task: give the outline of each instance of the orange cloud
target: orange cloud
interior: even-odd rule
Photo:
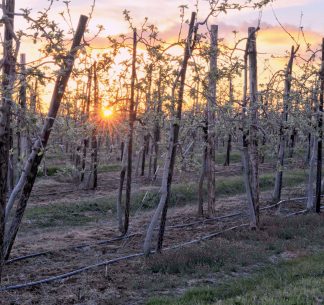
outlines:
[[[277,46],[285,46],[289,47],[289,45],[293,43],[293,40],[289,37],[289,33],[297,41],[302,44],[304,40],[302,33],[299,28],[289,25],[284,27],[287,32],[286,32],[279,26],[274,26],[266,28],[261,30],[258,36],[259,43],[268,45]],[[321,37],[322,37],[319,33],[305,29],[303,31],[306,42],[311,45],[315,45],[321,42]]]

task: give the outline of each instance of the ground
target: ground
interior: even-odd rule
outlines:
[[[301,203],[291,202],[280,207],[263,211],[261,229],[253,232],[247,227],[241,227],[224,233],[212,239],[171,250],[165,250],[162,255],[152,255],[148,258],[141,257],[95,268],[66,279],[23,289],[2,292],[0,304],[186,304],[321,304],[323,293],[321,286],[315,283],[322,283],[323,268],[320,263],[322,257],[324,225],[322,215],[305,215],[287,216],[303,208]],[[5,266],[3,286],[40,280],[115,258],[142,251],[143,235],[148,224],[158,197],[159,181],[152,183],[140,177],[135,179],[133,190],[130,238],[116,241],[108,241],[119,236],[115,216],[115,201],[118,184],[118,172],[113,167],[100,173],[98,191],[80,191],[76,185],[58,177],[42,177],[38,180],[11,258],[47,251],[53,251],[46,254],[13,262]],[[204,221],[196,216],[197,190],[194,181],[197,177],[193,174],[177,173],[171,201],[164,246],[166,248],[247,223],[245,197],[243,192],[239,166],[235,164],[228,168],[218,166],[218,197],[215,217],[241,212],[241,215],[223,219]],[[303,192],[302,182],[305,178],[306,171],[300,168],[286,172],[284,197],[296,196]],[[267,206],[272,182],[271,167],[266,164],[262,167],[262,204]],[[308,285],[313,289],[298,289]],[[300,275],[295,271],[301,270]]]

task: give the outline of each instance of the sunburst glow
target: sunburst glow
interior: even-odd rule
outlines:
[[[103,116],[104,118],[108,118],[112,116],[113,114],[113,113],[112,109],[107,108],[109,109],[104,109],[103,112]]]

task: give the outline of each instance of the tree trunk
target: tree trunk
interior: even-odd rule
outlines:
[[[146,156],[148,155],[149,149],[150,136],[149,134],[145,134],[143,140],[143,151],[141,163],[141,176],[144,176],[145,172]]]
[[[275,180],[275,185],[272,197],[274,202],[279,202],[281,198],[282,183],[283,177],[284,158],[285,154],[285,147],[286,137],[285,130],[288,119],[288,112],[291,89],[292,73],[293,64],[295,53],[294,47],[292,47],[290,57],[285,73],[285,84],[283,102],[283,109],[279,135],[280,140],[277,164],[277,170]]]
[[[95,127],[94,125],[92,133],[91,150],[92,148],[91,157],[91,173],[90,188],[93,190],[97,188],[97,178],[98,156],[98,150],[97,127],[96,127],[99,109],[98,105],[99,103],[99,99],[97,70],[97,66],[96,61],[93,66],[94,91],[94,118],[93,116]]]
[[[14,129],[10,128],[9,139],[9,147],[10,153],[9,151],[8,174],[7,183],[8,193],[10,194],[12,191],[14,187],[15,173],[14,175],[15,170],[14,165],[14,155],[12,151],[13,151],[13,130]]]
[[[18,112],[17,125],[17,134],[16,132],[17,140],[17,156],[18,164],[21,165],[28,154],[30,153],[30,146],[29,129],[26,123],[27,98],[27,92],[26,94],[27,89],[26,76],[26,54],[21,54],[20,59],[20,83],[21,81],[19,92],[19,97],[20,111]],[[19,166],[19,171],[20,169],[21,166]]]
[[[87,90],[86,94],[86,98],[84,106],[83,117],[82,119],[84,124],[88,121],[90,113],[91,96],[92,84],[92,65],[89,69],[88,74],[88,78],[86,90]],[[82,159],[81,172],[80,181],[83,185],[86,175],[87,153],[87,149],[89,145],[89,141],[88,137],[87,137],[83,139],[83,144]]]
[[[37,104],[38,84],[37,80],[36,79],[34,86],[34,88],[32,88],[30,99],[30,111],[34,114],[36,114],[37,110]],[[29,154],[31,151],[31,147],[30,145]]]
[[[173,174],[176,156],[176,149],[178,141],[182,112],[182,108],[187,67],[193,48],[195,42],[196,34],[194,27],[196,13],[192,12],[189,28],[189,32],[186,44],[184,57],[181,69],[174,83],[172,91],[172,100],[175,101],[175,91],[178,86],[178,97],[175,105],[174,101],[173,104],[176,108],[174,117],[172,118],[169,135],[169,144],[166,156],[162,180],[160,201],[151,221],[147,231],[144,243],[144,251],[147,256],[151,250],[151,243],[154,230],[158,222],[159,217],[161,216],[160,229],[158,239],[157,250],[161,252],[162,246],[167,212]],[[195,37],[193,37],[195,31]]]
[[[255,28],[251,27],[249,30],[249,66],[250,100],[250,110],[251,116],[250,120],[249,137],[250,147],[251,169],[251,187],[254,206],[256,217],[256,227],[260,226],[259,225],[259,164],[258,141],[258,111],[259,105],[258,105],[257,70],[257,56]]]
[[[119,187],[117,201],[117,218],[119,231],[122,233],[124,232],[123,217],[123,212],[124,210],[122,204],[122,200],[123,188],[126,174],[127,168],[127,150],[126,150],[128,145],[124,145],[124,152],[122,153],[123,157],[123,159],[121,161],[121,169],[120,174]]]
[[[321,190],[322,168],[322,152],[323,130],[323,115],[324,93],[324,39],[323,37],[322,44],[322,62],[320,74],[320,98],[319,102],[318,123],[318,129],[319,135],[317,149],[317,164],[316,187],[316,197],[315,201],[316,209],[316,213],[320,213],[321,205]]]
[[[130,203],[132,176],[132,160],[133,142],[134,124],[136,116],[136,113],[134,109],[135,105],[135,91],[136,69],[137,45],[137,34],[136,29],[134,29],[133,36],[133,52],[132,65],[131,88],[131,94],[129,106],[129,123],[127,157],[127,170],[126,181],[125,204],[125,210],[124,229],[123,233],[126,234],[128,230],[129,225]]]
[[[162,81],[162,68],[160,68],[159,78],[158,85],[157,99],[156,112],[156,116],[154,121],[153,136],[153,144],[154,148],[153,161],[153,181],[157,180],[156,179],[158,166],[159,142],[161,137],[160,126],[160,119],[162,108],[162,91],[161,93],[162,87],[161,85]]]
[[[210,66],[208,88],[207,109],[207,113],[208,131],[206,164],[207,166],[207,177],[208,199],[208,215],[211,216],[215,213],[216,187],[215,166],[215,160],[216,154],[215,150],[216,144],[215,123],[216,101],[216,94],[217,72],[217,66],[218,26],[216,25],[211,25],[211,29],[210,36],[211,34],[210,51]]]
[[[258,224],[258,217],[253,194],[253,189],[251,183],[251,176],[249,152],[249,146],[250,144],[248,140],[249,132],[251,132],[251,125],[249,130],[248,126],[247,113],[247,103],[248,71],[248,63],[250,56],[250,52],[256,48],[255,39],[255,35],[256,29],[249,27],[248,38],[244,55],[244,70],[243,87],[242,110],[242,157],[243,175],[244,183],[246,191],[248,203],[248,207],[250,216],[250,224],[251,228],[256,228]],[[252,39],[254,42],[251,43]],[[250,49],[252,45],[252,50]]]
[[[91,157],[91,172],[90,177],[91,175],[90,184],[90,189],[95,190],[97,187],[97,176],[98,156],[98,149],[97,132],[96,128],[94,128],[92,133],[91,150],[92,148]]]
[[[82,152],[82,156],[81,171],[80,182],[83,182],[84,180],[86,168],[87,149],[88,145],[88,139],[86,138],[84,139],[83,140],[82,146],[83,148]]]
[[[208,131],[208,127],[206,123],[204,127],[203,126],[204,138],[204,142],[205,146],[203,152],[202,167],[199,181],[198,192],[198,216],[201,216],[201,218],[204,214],[204,207],[203,203],[204,199],[203,197],[204,193],[203,188],[204,180],[206,175],[207,169],[207,161],[206,163],[207,157],[207,151]]]
[[[58,75],[53,92],[49,110],[40,135],[33,145],[32,152],[25,163],[24,170],[16,186],[9,199],[13,202],[18,194],[22,191],[18,201],[15,215],[10,225],[8,223],[8,228],[5,240],[5,245],[4,249],[5,257],[8,258],[15,240],[16,235],[19,229],[24,212],[37,175],[37,171],[40,163],[41,163],[53,126],[55,120],[72,70],[77,52],[80,47],[81,40],[85,31],[88,17],[81,15],[77,29],[75,33],[70,52],[69,52]]]
[[[308,185],[307,186],[307,198],[306,207],[309,211],[313,209],[315,200],[314,199],[314,183],[316,175],[316,168],[317,148],[318,136],[316,132],[317,130],[317,122],[316,115],[318,112],[319,105],[318,104],[318,82],[316,81],[313,89],[311,103],[312,104],[310,108],[313,108],[313,113],[314,111],[315,116],[310,115],[310,126],[313,130],[313,133],[308,133],[311,135],[309,142],[310,142],[309,147],[310,154],[309,163]]]
[[[6,205],[7,189],[8,167],[10,144],[10,122],[12,98],[15,75],[15,67],[16,61],[13,49],[13,40],[15,1],[13,0],[6,0],[4,9],[8,17],[8,21],[5,24],[3,47],[3,60],[2,67],[3,71],[2,80],[2,92],[0,112],[0,280],[1,282],[2,268],[4,261],[5,252],[4,251],[5,219]]]
[[[224,161],[224,166],[229,166],[230,164],[230,157],[232,142],[232,135],[230,134],[228,134],[227,145],[226,154],[225,163]]]
[[[316,174],[315,171],[316,158],[317,146],[317,137],[314,135],[311,140],[312,144],[311,155],[309,169],[309,173],[307,191],[307,210],[312,210],[314,206],[314,182]]]

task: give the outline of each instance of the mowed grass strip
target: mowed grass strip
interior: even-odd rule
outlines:
[[[27,208],[25,219],[25,225],[36,227],[74,226],[84,225],[91,222],[98,221],[107,217],[107,213],[115,214],[116,204],[116,195],[108,195],[107,197],[93,198],[89,198],[74,202],[67,202],[53,203],[38,206],[34,205]],[[198,199],[198,185],[193,183],[191,184],[177,184],[173,186],[170,201],[170,206],[182,206],[189,204],[196,203]],[[132,194],[131,207],[133,213],[141,209],[151,209],[157,206],[159,199],[158,187],[154,190],[146,191],[136,191]],[[244,193],[245,191],[243,180],[239,175],[233,177],[223,178],[216,183],[216,191],[219,196],[231,196]],[[296,170],[285,173],[284,178],[284,187],[290,187],[295,186],[305,181],[306,177],[305,171],[300,170]],[[274,179],[273,174],[265,174],[260,177],[260,189],[263,191],[271,189],[274,184]]]
[[[203,287],[191,289],[182,296],[175,299],[159,298],[153,299],[146,303],[148,305],[249,305],[253,304],[264,305],[276,305],[280,304],[291,305],[308,305],[323,304],[324,296],[324,255],[323,253],[292,260],[294,261],[280,263],[276,266],[268,267],[263,271],[252,275],[246,278],[228,280],[216,287]]]
[[[288,219],[265,218],[261,231],[253,232],[247,229],[228,233],[223,238],[205,243],[198,246],[180,250],[157,257],[152,257],[147,264],[147,269],[154,274],[167,277],[177,277],[178,281],[186,279],[210,277],[214,274],[216,280],[214,284],[205,284],[188,290],[179,297],[155,297],[146,302],[146,305],[246,305],[254,304],[265,305],[276,305],[281,304],[294,305],[323,304],[324,300],[324,242],[322,238],[324,231],[323,216],[307,215]],[[282,234],[286,229],[290,234]],[[218,271],[223,272],[216,276]]]

